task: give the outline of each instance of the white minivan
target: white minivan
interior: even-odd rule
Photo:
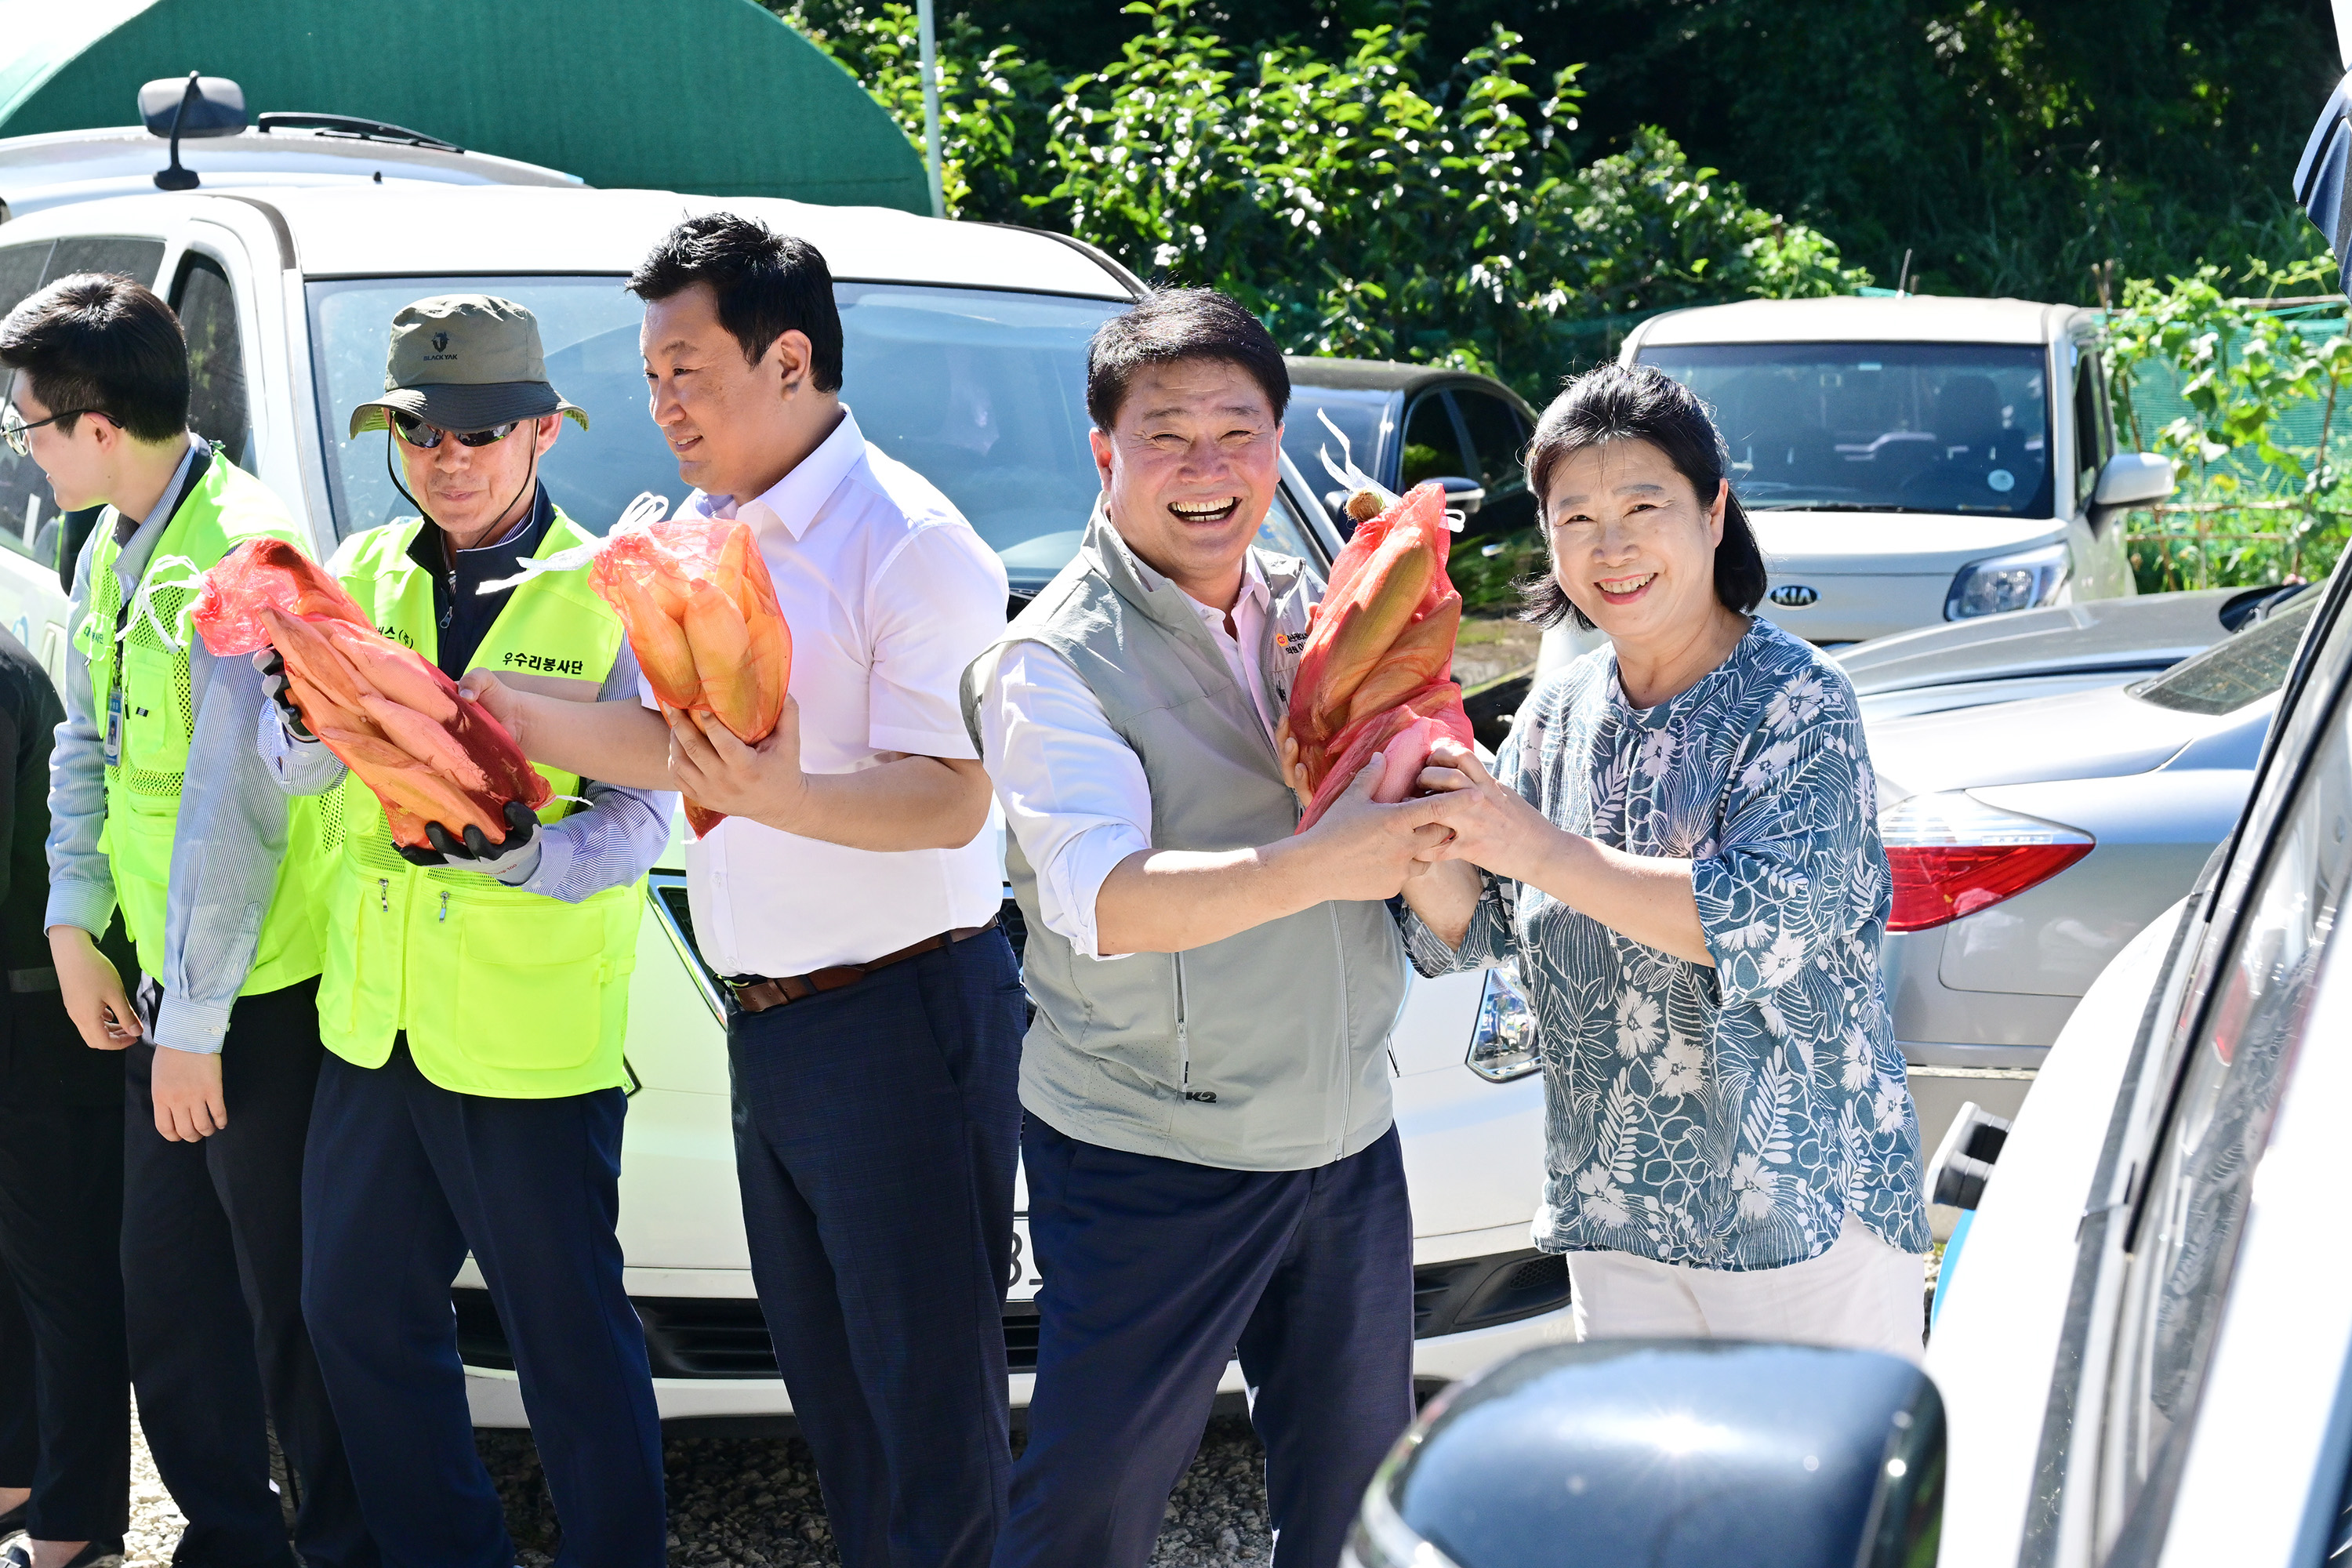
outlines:
[[[402,511],[381,435],[345,438],[347,411],[380,389],[388,322],[401,305],[435,293],[486,290],[526,303],[541,321],[551,381],[591,416],[591,432],[568,431],[541,470],[558,502],[586,527],[606,527],[640,490],[683,498],[674,461],[647,416],[637,336],[641,309],[621,281],[655,239],[684,216],[726,205],[810,239],[829,258],[845,329],[845,392],[869,437],[934,480],[1001,554],[1018,597],[1041,586],[1073,552],[1097,489],[1083,397],[1084,348],[1095,327],[1140,292],[1131,275],[1090,247],[1051,235],[870,209],[585,188],[552,182],[452,184],[452,155],[436,152],[430,178],[403,178],[401,144],[371,145],[373,176],[310,183],[221,173],[190,194],[149,193],[50,205],[0,226],[0,311],[66,271],[105,268],[149,280],[180,310],[192,344],[195,426],[270,485],[306,521],[317,553]],[[634,1082],[625,1144],[621,1224],[629,1288],[645,1322],[664,1417],[768,1420],[790,1410],[753,1293],[734,1173],[720,993],[694,950],[677,842],[648,885],[625,1056]],[[1565,1267],[1528,1243],[1543,1164],[1542,1093],[1529,1016],[1505,970],[1413,983],[1391,1046],[1395,1092],[1416,1226],[1416,1373],[1432,1384],[1453,1380],[1520,1348],[1570,1337]],[[58,674],[67,643],[59,556],[73,538],[34,466],[0,447],[0,618]],[[486,1426],[526,1422],[496,1314],[469,1264],[453,1290],[476,1418]],[[1313,491],[1290,468],[1263,537],[1273,547],[1326,563],[1339,544]],[[1034,1359],[1038,1273],[1024,1255],[1011,1281],[1005,1321],[1014,1403],[1026,1404]]]
[[[1730,451],[1733,485],[1751,514],[1771,579],[1764,613],[1783,627],[1818,644],[1843,643],[1949,621],[2136,592],[2123,538],[2123,512],[2171,493],[2170,464],[2158,457],[2118,452],[2097,344],[2097,311],[2021,300],[1895,296],[1749,301],[1667,312],[1641,323],[1625,341],[1620,362],[1654,366],[1691,387],[1712,409]]]

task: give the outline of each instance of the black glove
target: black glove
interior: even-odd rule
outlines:
[[[309,742],[317,740],[290,695],[290,684],[286,675],[283,656],[271,647],[256,657],[255,667],[262,674],[265,694],[279,708],[289,731],[298,740]]]
[[[396,846],[402,857],[417,866],[453,866],[495,876],[509,869],[534,838],[539,819],[520,801],[508,801],[501,811],[509,831],[502,844],[492,845],[478,826],[467,826],[462,836],[453,835],[441,822],[428,822],[425,827],[431,847]]]

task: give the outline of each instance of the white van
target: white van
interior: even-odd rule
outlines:
[[[1691,387],[1710,407],[1731,451],[1733,485],[1750,512],[1771,578],[1764,615],[1816,644],[1843,643],[1945,622],[2136,592],[2123,538],[2123,511],[2171,493],[2170,464],[2161,458],[2118,451],[2097,345],[2096,311],[2021,300],[1904,296],[1751,301],[1667,312],[1640,324],[1624,342],[1620,363],[1654,366]]]
[[[221,173],[197,190],[53,204],[0,226],[0,311],[48,279],[97,267],[150,280],[183,315],[195,370],[194,426],[278,491],[308,523],[316,552],[402,511],[381,434],[345,439],[347,411],[380,388],[388,322],[401,305],[437,292],[486,290],[524,302],[540,319],[552,382],[591,415],[592,433],[570,432],[541,466],[552,495],[583,526],[606,527],[640,490],[683,498],[674,461],[647,416],[637,337],[641,309],[621,281],[655,239],[686,215],[728,206],[810,239],[831,263],[845,329],[845,393],[869,437],[937,482],[1003,557],[1017,595],[1034,592],[1072,553],[1097,489],[1083,404],[1083,348],[1095,327],[1140,291],[1132,276],[1091,248],[1055,236],[877,210],[583,188],[550,182],[454,184],[438,152],[434,181],[400,178],[400,144],[374,148],[385,176],[304,186]],[[625,1144],[621,1226],[629,1285],[646,1328],[665,1418],[764,1418],[790,1411],[753,1294],[734,1173],[720,994],[692,946],[677,844],[649,880],[625,1057],[635,1082]],[[1570,1336],[1563,1262],[1529,1250],[1528,1229],[1542,1180],[1542,1098],[1528,1015],[1503,971],[1413,984],[1392,1046],[1396,1096],[1416,1226],[1416,1373],[1448,1382],[1517,1349]],[[60,551],[73,537],[32,464],[0,447],[0,617],[58,672],[66,647]],[[486,1426],[526,1423],[502,1333],[469,1263],[454,1290],[476,1419]],[[1264,537],[1272,547],[1327,563],[1339,542],[1301,476],[1288,469]],[[1036,1271],[1023,1256],[1004,1313],[1014,1402],[1025,1405],[1034,1360]]]

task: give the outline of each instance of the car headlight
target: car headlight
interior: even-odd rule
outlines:
[[[2071,574],[2071,555],[2063,543],[1969,563],[1957,574],[1947,596],[1946,619],[1956,620],[2037,607],[2052,604]]]
[[[1516,961],[1509,961],[1488,969],[1466,1057],[1467,1067],[1486,1079],[1499,1083],[1517,1079],[1538,1070],[1540,1065],[1539,1040],[1535,1015],[1519,984]]]

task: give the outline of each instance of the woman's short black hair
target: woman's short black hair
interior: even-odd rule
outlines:
[[[1283,419],[1290,393],[1290,380],[1280,348],[1261,321],[1232,297],[1210,288],[1156,290],[1129,310],[1104,322],[1089,342],[1086,396],[1087,411],[1096,426],[1108,433],[1120,412],[1131,377],[1141,366],[1207,358],[1234,364],[1252,376],[1265,392],[1277,424]]]
[[[177,317],[150,289],[124,276],[82,272],[59,279],[19,304],[0,324],[0,368],[26,374],[33,395],[53,414],[70,409],[100,411],[137,440],[151,444],[171,440],[188,428],[190,374],[184,335]],[[69,435],[79,420],[62,417],[57,427]]]
[[[700,282],[713,289],[720,322],[740,345],[749,363],[756,365],[784,331],[802,331],[812,345],[812,376],[816,391],[835,392],[842,386],[843,330],[827,263],[816,247],[800,237],[777,233],[757,218],[719,211],[683,220],[666,235],[630,276],[625,287],[646,302],[664,300]]]
[[[1710,505],[1727,472],[1727,454],[1722,437],[1704,405],[1689,389],[1654,367],[1608,364],[1571,381],[1542,414],[1526,456],[1528,480],[1549,541],[1548,483],[1562,463],[1580,452],[1609,442],[1630,439],[1644,441],[1660,450],[1692,485],[1703,506]],[[1714,585],[1718,601],[1737,613],[1748,614],[1761,601],[1769,584],[1766,568],[1748,515],[1735,491],[1727,499],[1723,535],[1714,555]],[[1588,631],[1594,626],[1559,587],[1556,570],[1521,584],[1524,618],[1549,628],[1570,617]]]

